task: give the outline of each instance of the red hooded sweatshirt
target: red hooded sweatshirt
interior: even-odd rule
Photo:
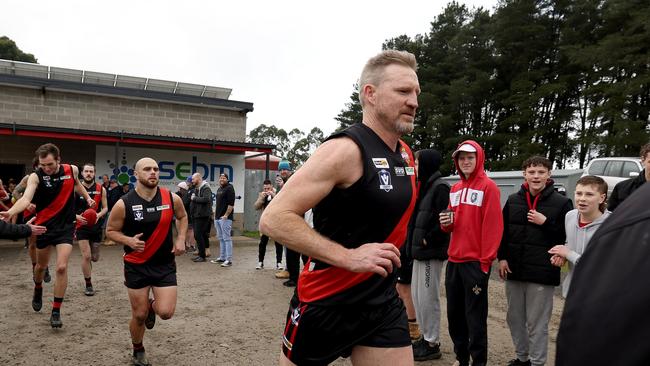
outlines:
[[[500,243],[503,231],[503,220],[500,203],[500,191],[495,182],[488,178],[484,170],[485,155],[481,146],[473,140],[467,140],[458,145],[469,144],[476,148],[476,167],[473,173],[467,178],[462,173],[458,164],[458,154],[453,160],[462,180],[451,187],[449,208],[454,211],[454,223],[446,227],[442,226],[442,231],[451,232],[451,238],[448,251],[449,261],[456,263],[475,261],[480,261],[481,268],[485,273],[489,272],[492,263],[496,256]]]

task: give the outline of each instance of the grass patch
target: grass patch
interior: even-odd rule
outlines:
[[[242,235],[251,238],[260,238],[260,232],[258,231],[243,231]]]

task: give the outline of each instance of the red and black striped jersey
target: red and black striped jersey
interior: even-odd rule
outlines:
[[[75,223],[74,198],[74,191],[75,181],[72,168],[69,164],[60,164],[57,172],[51,175],[46,174],[39,168],[35,173],[39,180],[32,202],[36,207],[36,217],[35,224],[43,225],[50,229],[56,228],[58,229]]]
[[[124,260],[130,263],[139,264],[147,263],[158,264],[174,262],[172,228],[171,224],[173,216],[173,200],[171,191],[158,187],[155,195],[151,201],[146,200],[138,195],[136,190],[132,190],[120,198],[125,204],[125,215],[122,233],[130,237],[143,233],[139,239],[146,242],[144,252],[136,252],[128,246],[124,246]]]
[[[349,248],[356,248],[367,243],[392,243],[399,249],[406,239],[407,228],[416,200],[416,181],[413,156],[409,147],[401,140],[396,147],[388,147],[375,132],[364,124],[358,123],[345,130],[331,136],[327,139],[348,137],[360,147],[363,164],[363,173],[360,179],[351,186],[345,189],[334,188],[313,210],[314,220],[314,227],[320,234]],[[301,302],[329,305],[361,304],[374,305],[381,304],[395,297],[395,277],[392,273],[386,278],[370,273],[354,273],[310,258],[299,278],[297,292]],[[345,170],[345,162],[341,162],[341,166]]]

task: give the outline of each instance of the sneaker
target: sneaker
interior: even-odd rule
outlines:
[[[136,353],[132,355],[132,364],[135,366],[150,366],[150,364],[147,359],[146,356],[145,351],[140,351],[142,352],[136,352]]]
[[[441,358],[440,345],[438,344],[431,346],[429,342],[423,339],[419,342],[416,342],[413,346],[413,353],[415,361],[421,361],[437,359]]]
[[[260,270],[264,268],[263,262],[258,262],[258,264],[255,268],[256,270]]]
[[[49,272],[49,267],[46,267],[43,281],[46,283],[50,283],[51,281],[51,276]]]
[[[281,262],[278,262],[276,265],[276,270],[281,271],[285,270],[284,269],[284,268]]]
[[[290,279],[284,282],[283,283],[284,286],[289,287],[296,287],[296,282]]]
[[[206,258],[198,256],[194,258],[193,257],[192,261],[197,263],[202,262],[206,262]]]
[[[216,259],[210,260],[210,263],[216,264],[220,264],[225,262],[225,260],[223,260],[219,258],[220,259]]]
[[[52,328],[60,328],[62,327],[62,323],[59,312],[54,312],[51,314],[50,323]]]
[[[95,293],[95,291],[92,286],[86,286],[85,291],[84,289],[84,294],[87,296],[93,296]]]
[[[32,303],[33,310],[37,312],[41,310],[42,308],[42,288],[40,289],[36,289],[35,287],[34,291]]]
[[[145,320],[145,324],[146,328],[150,330],[151,329],[155,326],[156,316],[156,315],[152,307],[153,299],[149,299],[149,308],[148,312],[147,317]]]
[[[289,277],[289,272],[285,270],[283,270],[281,271],[276,273],[275,276],[276,278],[281,279],[288,279]]]
[[[517,358],[514,359],[509,361],[507,365],[508,366],[531,366],[531,361],[529,360],[525,361],[521,361]]]
[[[228,260],[224,261],[221,265],[221,267],[231,267],[233,263],[232,261]]]

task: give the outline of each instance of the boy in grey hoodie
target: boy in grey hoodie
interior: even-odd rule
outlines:
[[[567,241],[566,245],[557,245],[550,249],[548,253],[552,254],[551,263],[561,267],[567,259],[569,262],[569,270],[562,286],[562,294],[565,299],[568,293],[574,269],[587,247],[590,240],[593,235],[610,214],[606,209],[607,184],[602,178],[595,176],[584,176],[578,180],[575,192],[575,203],[577,208],[568,212],[565,218],[566,239]]]

